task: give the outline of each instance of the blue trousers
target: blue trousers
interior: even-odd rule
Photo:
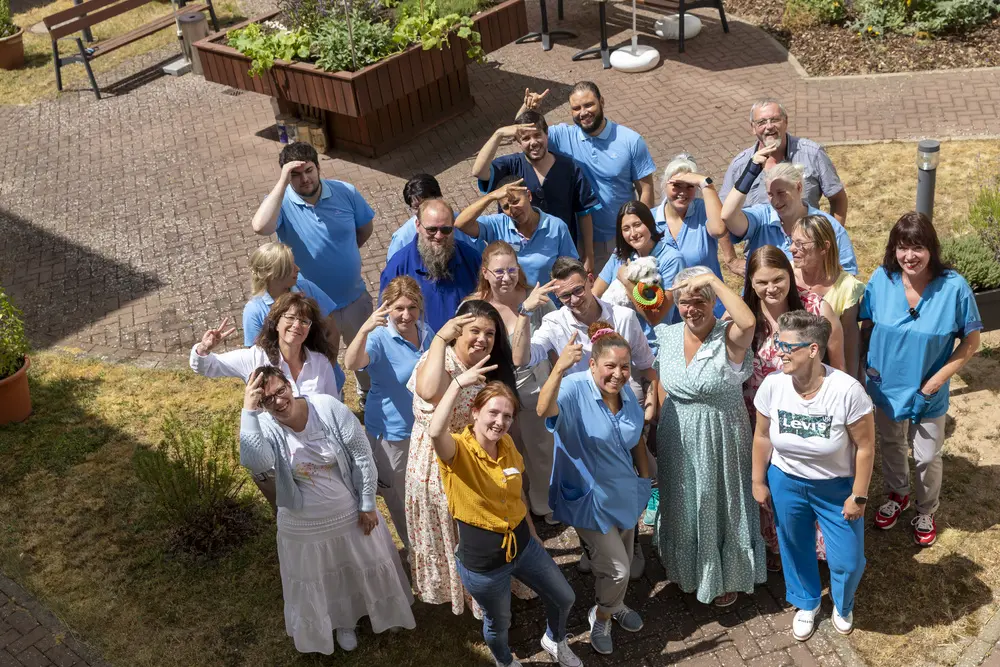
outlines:
[[[508,632],[511,620],[511,578],[515,577],[537,593],[546,607],[547,635],[558,643],[565,638],[568,615],[575,601],[575,593],[554,561],[537,540],[531,539],[514,561],[492,571],[484,573],[470,572],[456,559],[457,569],[464,586],[483,609],[483,634],[485,642],[499,665],[508,665],[513,659],[508,642]]]
[[[839,614],[844,618],[853,610],[855,594],[866,564],[864,553],[864,517],[848,522],[842,515],[843,504],[852,493],[854,478],[838,478],[818,480],[806,479],[786,474],[772,464],[768,471],[768,481],[771,492],[786,588],[786,601],[801,609],[810,610],[819,607],[822,591],[815,547],[816,541],[815,523],[818,522],[825,539],[831,583],[831,596]]]

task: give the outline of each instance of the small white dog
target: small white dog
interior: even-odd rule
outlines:
[[[647,285],[656,285],[661,287],[662,279],[660,275],[656,259],[650,255],[632,261],[627,264],[626,273],[627,279],[635,284],[641,282]],[[626,293],[624,286],[616,277],[600,299],[611,304],[629,307],[633,305]]]

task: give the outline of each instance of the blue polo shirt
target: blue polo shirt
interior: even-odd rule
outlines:
[[[723,280],[718,254],[718,240],[707,231],[707,216],[704,200],[698,198],[690,201],[677,238],[673,237],[666,222],[664,210],[665,200],[652,210],[653,218],[657,225],[657,230],[664,234],[664,240],[682,254],[685,268],[704,266],[710,269],[719,279]],[[721,317],[726,310],[718,298],[713,311],[716,317]]]
[[[663,287],[671,287],[677,273],[686,268],[683,256],[674,246],[668,243],[665,236],[653,248],[651,255],[656,258]],[[598,277],[610,285],[616,278],[622,262],[614,251]],[[640,313],[637,317],[654,353],[658,349],[657,337],[653,327]],[[681,321],[674,305],[663,322],[672,323]],[[638,253],[633,252],[629,259],[638,259]]]
[[[393,234],[391,238],[387,253],[386,261],[392,258],[397,252],[405,247],[413,241],[417,237],[416,222],[416,216],[412,216],[399,227]],[[476,249],[480,254],[485,248],[485,243],[471,237],[458,229],[454,229],[453,233],[457,241],[465,244]],[[454,215],[457,219],[458,214]]]
[[[578,236],[577,219],[600,209],[601,205],[581,167],[571,158],[551,152],[555,160],[540,184],[534,168],[522,151],[497,157],[491,162],[489,180],[477,179],[480,192],[484,194],[493,191],[502,180],[510,176],[525,180],[523,184],[531,193],[532,205],[565,222],[575,244]]]
[[[943,367],[954,351],[956,341],[983,327],[973,292],[964,278],[956,272],[950,270],[927,285],[915,309],[916,319],[911,313],[900,274],[888,275],[882,266],[876,269],[867,285],[858,316],[860,320],[871,320],[874,326],[868,351],[866,385],[874,403],[898,422],[914,416],[932,419],[945,414],[949,406],[950,380],[928,400],[917,395],[924,382]]]
[[[605,127],[598,136],[592,137],[576,125],[560,124],[549,128],[548,134],[550,151],[572,158],[583,170],[591,185],[597,189],[597,196],[602,208],[592,212],[595,241],[606,241],[615,238],[618,209],[626,202],[636,198],[634,182],[655,173],[655,166],[644,139],[635,131],[607,119]]]
[[[525,238],[518,230],[515,222],[509,215],[501,213],[485,216],[479,219],[479,239],[488,244],[501,239],[510,244],[517,253],[518,263],[524,273],[529,289],[538,284],[546,284],[550,279],[551,268],[558,256],[568,256],[578,259],[578,252],[565,223],[561,220],[536,208],[540,216],[538,225],[531,238]]]
[[[251,298],[244,307],[243,316],[244,343],[246,347],[252,347],[256,338],[263,327],[264,321],[275,300],[266,290],[263,294]],[[317,302],[322,317],[326,318],[332,311],[337,309],[335,303],[315,284],[300,276],[290,291],[303,293]],[[339,363],[333,362],[334,375],[338,390],[343,388],[346,377]]]
[[[554,435],[554,456],[549,491],[549,503],[555,519],[570,526],[607,533],[613,526],[625,530],[634,527],[650,496],[651,480],[639,478],[634,469],[631,451],[639,442],[644,424],[644,411],[628,384],[621,390],[622,408],[613,415],[602,399],[591,373],[587,370],[563,377],[557,401],[560,414],[546,419],[545,425]]]
[[[368,372],[371,382],[371,388],[365,406],[365,427],[371,435],[394,441],[409,439],[414,421],[413,408],[413,394],[405,387],[422,353],[428,349],[434,335],[432,331],[422,323],[418,325],[420,346],[416,347],[397,332],[391,321],[384,327],[378,327],[367,336],[366,351],[369,357],[369,363],[363,370]]]
[[[746,240],[745,254],[748,263],[751,255],[757,248],[767,245],[772,245],[782,249],[791,262],[791,238],[786,234],[776,210],[768,203],[742,209],[748,220],[748,229],[742,238],[730,233],[730,238],[734,244]],[[838,247],[840,262],[843,270],[853,275],[857,274],[858,268],[853,246],[844,227],[833,217],[827,213],[811,206],[807,206],[807,215],[819,215],[825,217],[830,223],[834,231]]]
[[[372,222],[375,212],[352,184],[334,180],[322,180],[322,193],[315,206],[306,203],[289,185],[286,189],[277,223],[276,233],[279,240],[291,248],[302,275],[313,282],[334,301],[338,309],[346,307],[367,292],[361,273],[361,259],[356,233],[358,229]]]
[[[455,311],[464,299],[475,290],[478,285],[481,254],[465,244],[456,242],[454,246],[455,251],[448,265],[451,275],[448,280],[434,281],[428,276],[417,246],[417,238],[391,258],[381,273],[380,295],[392,279],[401,275],[408,275],[416,280],[423,293],[425,320],[431,331],[435,332],[455,315]]]

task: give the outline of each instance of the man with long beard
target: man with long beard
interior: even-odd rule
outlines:
[[[452,208],[441,199],[430,199],[422,202],[416,216],[417,236],[411,243],[391,257],[381,275],[380,294],[392,279],[401,275],[407,275],[415,279],[420,286],[424,299],[424,314],[427,326],[435,332],[453,317],[458,306],[477,286],[482,256],[474,249],[463,243],[455,243],[454,224],[455,216]]]

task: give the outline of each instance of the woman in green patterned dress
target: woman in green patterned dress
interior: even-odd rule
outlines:
[[[655,542],[668,579],[676,582],[684,592],[695,592],[699,601],[725,607],[734,603],[739,592],[752,593],[754,585],[766,581],[765,550],[759,527],[759,513],[751,489],[752,441],[748,417],[742,396],[742,384],[752,372],[752,354],[747,353],[755,331],[755,318],[744,302],[706,267],[696,266],[677,273],[672,289],[682,323],[656,327],[659,348],[656,365],[660,378],[659,395],[662,405],[657,433],[658,481],[662,499],[657,517]],[[718,320],[711,311],[717,295],[733,320]]]

